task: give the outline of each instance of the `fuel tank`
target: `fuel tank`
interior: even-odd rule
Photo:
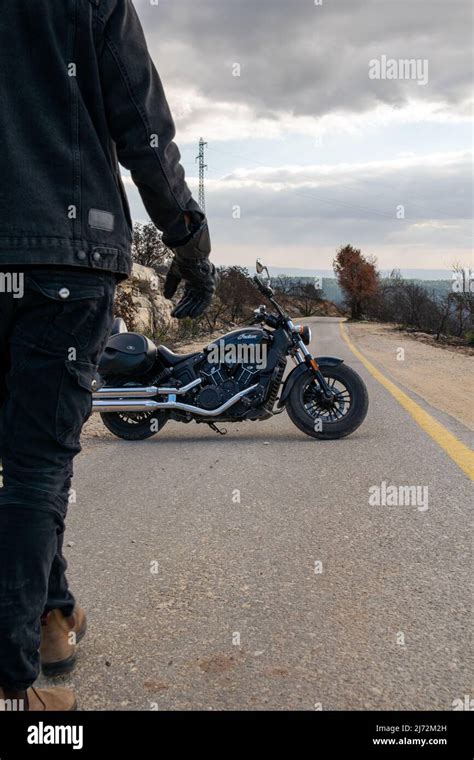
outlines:
[[[272,335],[262,329],[257,327],[249,327],[236,329],[220,337],[208,345],[205,349],[208,362],[215,365],[220,364],[240,364],[244,366],[251,365],[265,365],[268,347]]]

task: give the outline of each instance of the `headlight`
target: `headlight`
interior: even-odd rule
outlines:
[[[297,330],[301,339],[305,345],[309,345],[311,341],[312,336],[311,333],[309,326],[297,326]]]

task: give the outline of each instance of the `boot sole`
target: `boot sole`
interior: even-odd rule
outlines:
[[[42,674],[50,678],[52,677],[61,676],[68,674],[75,668],[77,658],[75,653],[68,658],[54,663],[45,663],[41,665]]]
[[[66,675],[73,671],[75,667],[77,659],[75,651],[70,657],[60,661],[52,663],[41,663],[41,672],[48,678]],[[87,629],[87,622],[85,621],[84,625],[77,634],[76,643],[77,645],[83,638]]]
[[[77,644],[82,640],[87,630],[87,621],[85,620],[83,626],[80,631],[77,632],[76,641]]]
[[[36,713],[45,711],[48,712],[62,712],[77,711],[79,708],[77,699],[74,699],[72,706],[68,708],[58,709],[52,711],[50,710],[46,710],[36,709],[27,710],[27,712],[32,713],[30,712]]]

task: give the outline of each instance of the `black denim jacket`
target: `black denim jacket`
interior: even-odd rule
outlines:
[[[175,128],[159,77],[148,53],[143,31],[131,0],[9,0],[0,4],[0,264],[73,265],[129,274],[132,220],[117,161],[129,169],[152,221],[171,241],[182,240],[188,233],[182,210],[200,210],[187,187],[178,149],[174,143]]]

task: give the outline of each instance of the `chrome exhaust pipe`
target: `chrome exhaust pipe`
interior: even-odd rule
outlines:
[[[116,412],[139,412],[155,410],[160,408],[161,404],[153,400],[141,399],[120,400],[114,399],[108,400],[93,400],[93,412],[107,413]]]
[[[126,400],[122,389],[104,389],[116,391],[122,390],[122,399],[117,399],[113,397],[108,400],[101,400],[102,391],[93,394],[93,411],[102,413],[121,412],[136,412],[158,410],[178,410],[205,417],[215,417],[221,414],[236,403],[242,398],[258,387],[257,383],[241,391],[236,394],[219,407],[213,410],[207,410],[191,405],[176,401],[176,394],[186,392],[185,388],[190,388],[187,386],[179,390],[173,389],[154,389],[168,394],[169,400],[162,402],[144,398]],[[201,382],[200,380],[189,384],[193,387]]]
[[[136,386],[122,387],[105,387],[97,391],[93,395],[93,400],[120,398],[132,398],[136,399],[153,397],[157,395],[168,394],[180,395],[184,394],[201,383],[201,379],[197,379],[180,388],[160,387],[153,386],[145,387]]]

